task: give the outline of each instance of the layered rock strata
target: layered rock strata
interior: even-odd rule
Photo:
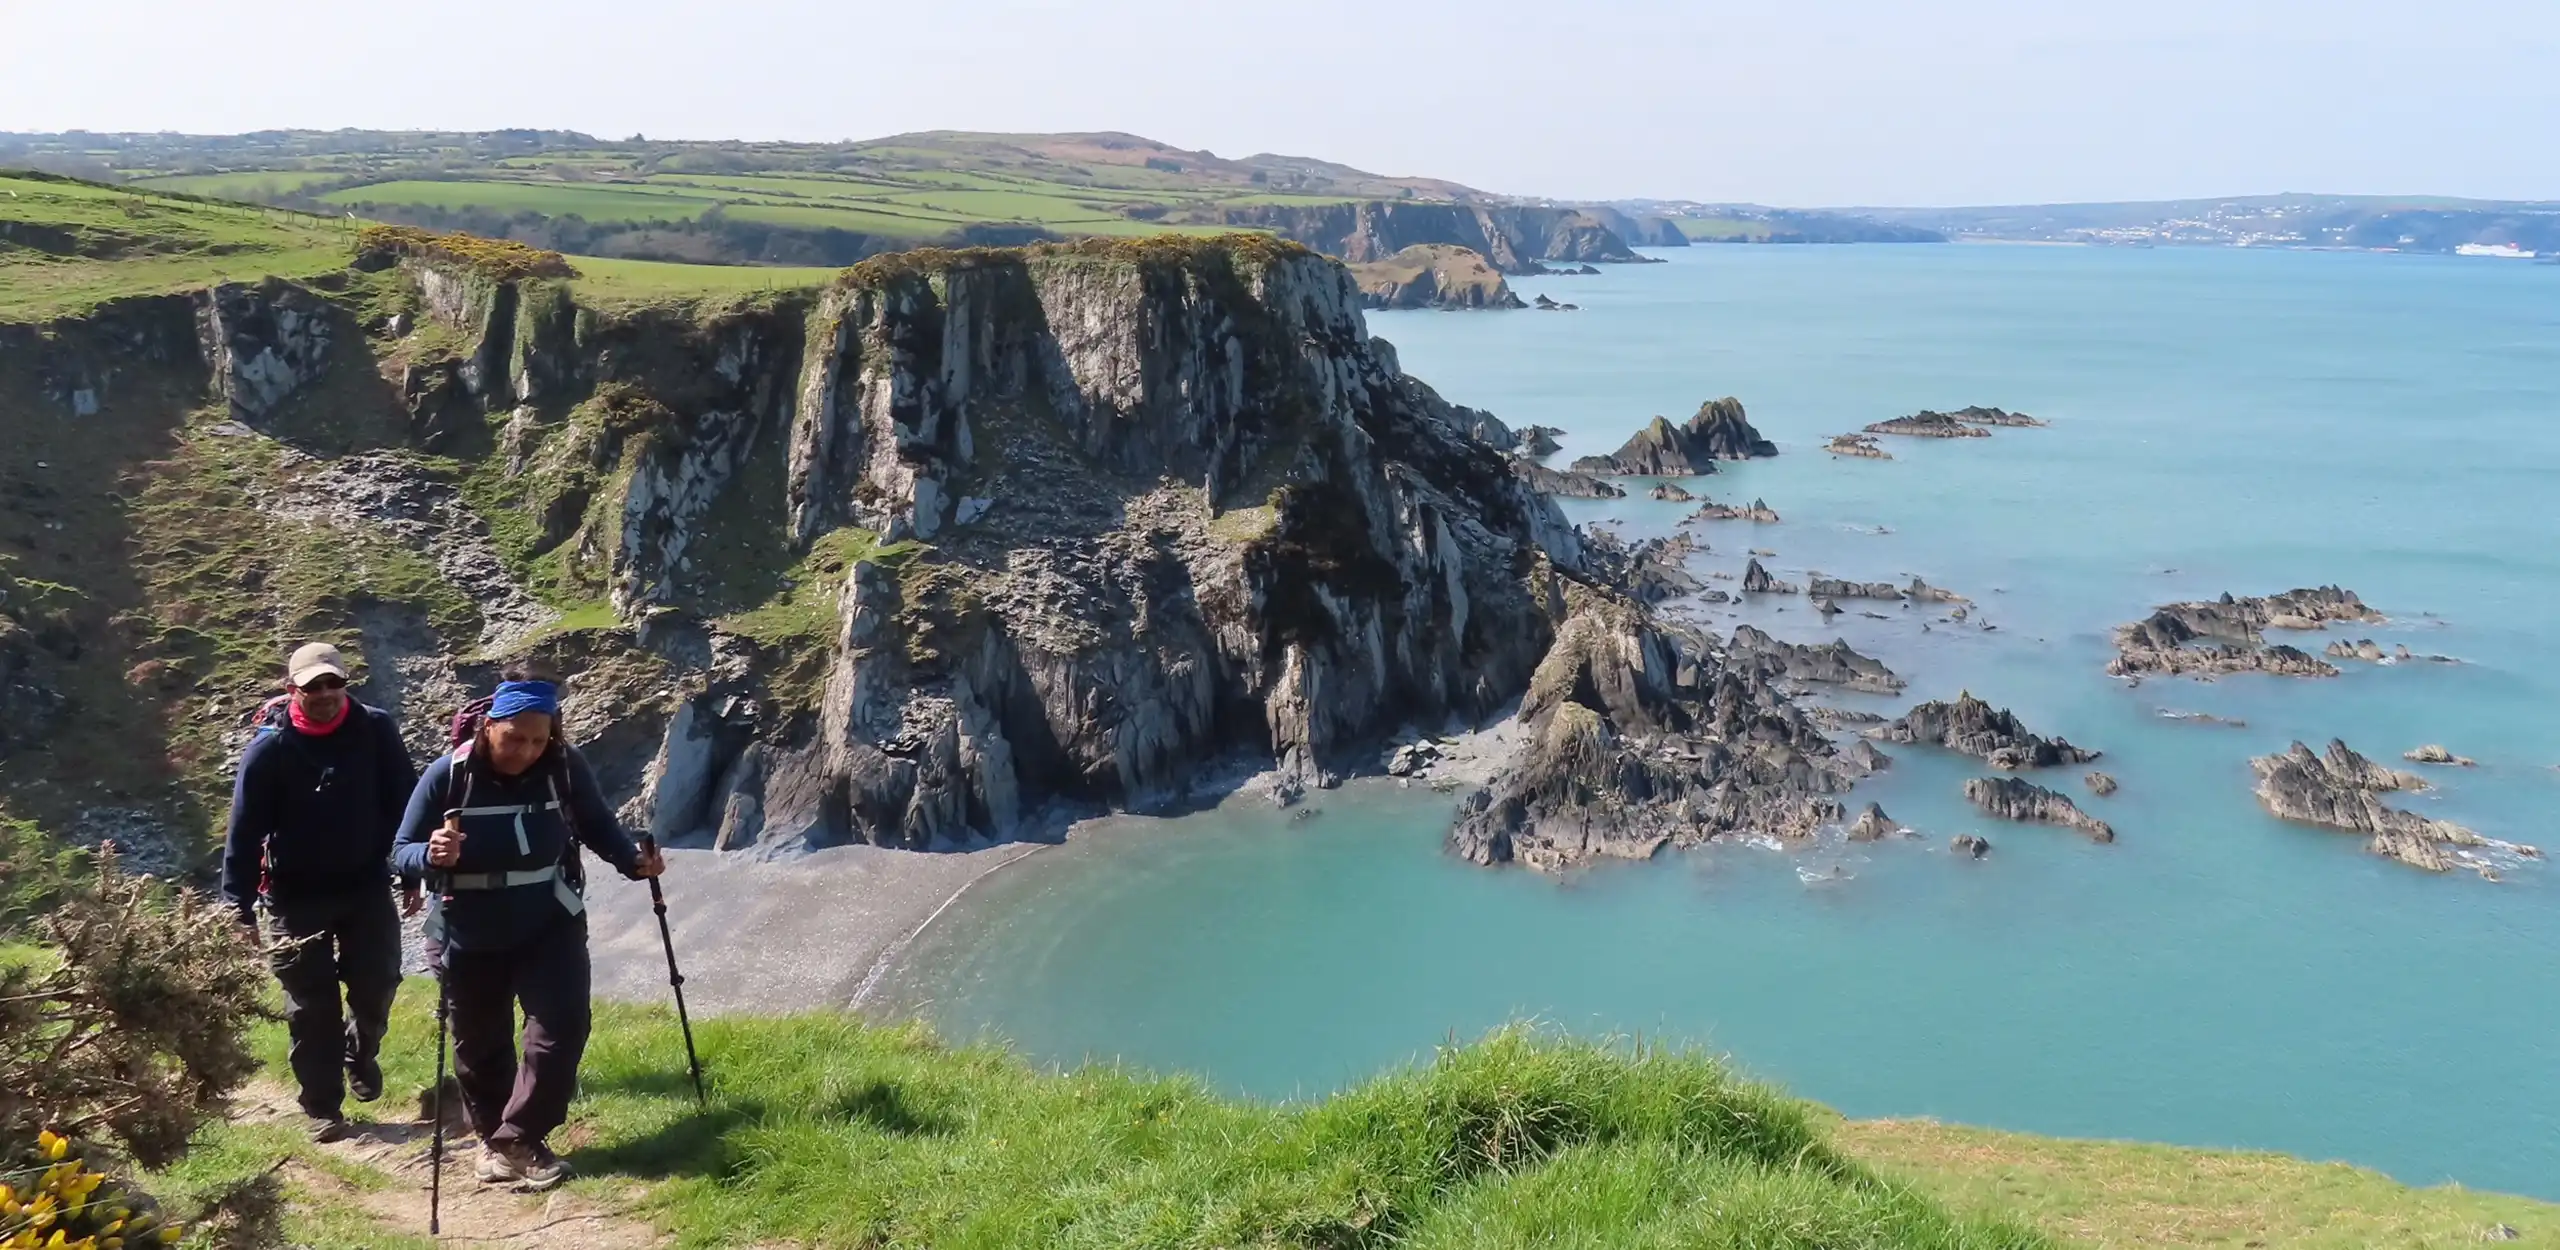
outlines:
[[[2504,863],[2540,855],[2533,847],[2488,838],[2453,822],[2427,818],[2383,803],[2380,794],[2428,789],[2426,781],[2414,774],[2377,764],[2334,739],[2323,755],[2296,741],[2284,753],[2252,759],[2260,804],[2279,818],[2367,836],[2369,852],[2434,873],[2465,866],[2490,876]]]
[[[1994,707],[1964,691],[1954,702],[1931,701],[1914,707],[1902,717],[1874,730],[1874,736],[1892,743],[1937,745],[1987,762],[1994,767],[2010,771],[2085,763],[2099,758],[2100,752],[2078,748],[2060,738],[2047,739],[2030,732],[2010,711]]]
[[[2068,797],[2017,777],[1969,779],[1963,784],[1966,799],[1988,815],[2007,820],[2055,825],[2077,831],[2097,842],[2113,842],[2115,833],[2110,825],[2081,811]]]

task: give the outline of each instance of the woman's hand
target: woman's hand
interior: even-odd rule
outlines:
[[[666,869],[663,854],[654,842],[643,842],[639,848],[639,856],[631,876],[635,881],[660,877]]]
[[[458,814],[448,813],[444,826],[438,829],[428,840],[427,861],[431,866],[442,869],[450,869],[458,863],[465,836],[460,827]]]

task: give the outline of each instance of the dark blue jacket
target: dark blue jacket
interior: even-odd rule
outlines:
[[[247,918],[263,888],[280,909],[300,900],[388,887],[388,855],[417,775],[391,715],[360,703],[351,705],[346,720],[330,735],[307,735],[289,725],[261,729],[243,754],[236,777],[223,861],[221,891],[225,900]]]
[[[410,797],[392,858],[403,876],[425,874],[438,895],[443,941],[455,951],[511,950],[547,933],[568,912],[557,888],[549,882],[496,888],[448,889],[448,874],[472,876],[539,870],[564,863],[574,838],[628,877],[638,869],[639,849],[619,826],[588,764],[574,748],[567,747],[516,778],[503,778],[479,761],[460,762],[449,752],[427,767]],[[429,868],[426,847],[450,807],[466,810],[460,825],[465,835],[458,864],[447,870]]]

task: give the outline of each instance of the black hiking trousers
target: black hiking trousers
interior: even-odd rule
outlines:
[[[563,912],[556,921],[517,947],[490,951],[453,950],[431,941],[428,958],[446,980],[456,1075],[474,1131],[490,1145],[539,1145],[565,1121],[591,1028],[591,969],[585,920]],[[523,1015],[520,1040],[516,1028],[518,1005]]]
[[[290,1066],[298,1084],[301,1110],[317,1118],[334,1119],[341,1115],[347,1065],[377,1058],[401,977],[401,933],[395,901],[387,888],[376,886],[347,893],[265,901],[263,909],[270,963],[286,998]]]

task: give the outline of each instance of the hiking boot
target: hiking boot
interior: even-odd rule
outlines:
[[[370,1103],[377,1101],[383,1093],[384,1077],[378,1058],[351,1058],[347,1065],[349,1091],[358,1103]]]
[[[569,1171],[567,1164],[542,1145],[513,1142],[502,1145],[485,1145],[477,1176],[485,1184],[513,1184],[520,1192],[539,1193],[555,1188],[567,1179]]]
[[[351,1130],[349,1124],[340,1116],[334,1115],[311,1115],[307,1117],[309,1140],[316,1144],[328,1144],[346,1140]]]
[[[483,1184],[513,1184],[523,1180],[523,1173],[508,1151],[495,1145],[483,1143],[476,1170],[476,1179]]]

